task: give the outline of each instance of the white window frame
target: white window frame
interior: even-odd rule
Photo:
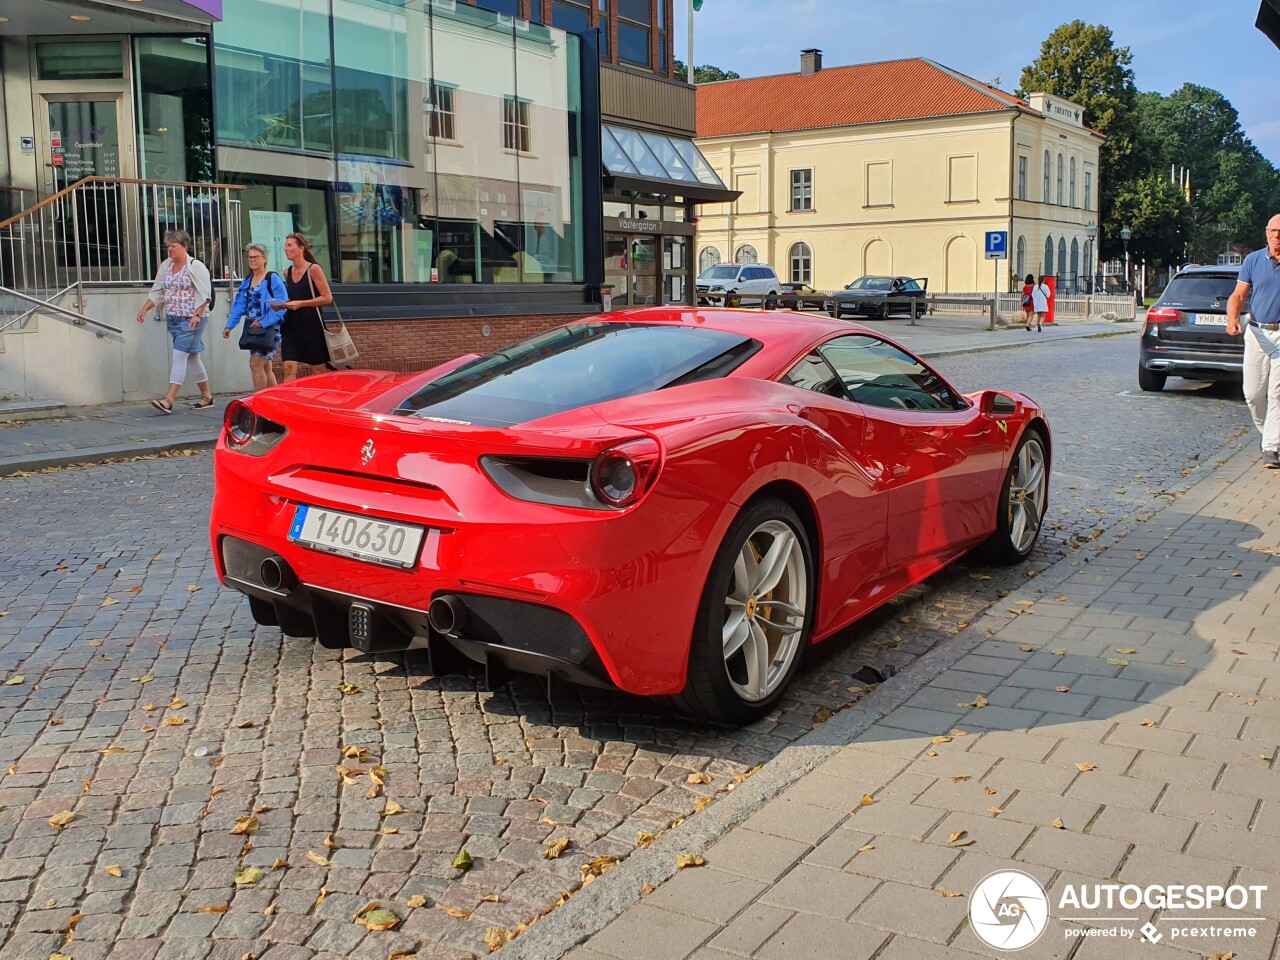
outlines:
[[[1043,190],[1042,201],[1047,204],[1051,202],[1051,168],[1052,160],[1050,151],[1046,149],[1043,155]]]
[[[1019,155],[1018,162],[1017,197],[1020,200],[1025,200],[1027,196],[1029,157],[1025,155]]]
[[[427,108],[428,116],[428,136],[434,139],[449,141],[457,141],[456,100],[457,86],[433,81],[429,83]],[[442,101],[447,99],[447,110]]]
[[[531,101],[513,95],[505,95],[503,99],[502,130],[502,143],[505,150],[520,153],[530,153],[532,136],[530,114]]]
[[[1056,178],[1056,203],[1060,206],[1064,205],[1064,157],[1062,153],[1057,153]]]
[[[814,209],[813,198],[813,168],[795,168],[790,170],[790,212],[809,212]]]
[[[811,246],[801,240],[792,244],[788,252],[788,267],[789,283],[812,284],[812,268],[813,254]]]

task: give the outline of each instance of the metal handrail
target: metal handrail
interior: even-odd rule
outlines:
[[[24,301],[35,305],[34,309],[28,311],[20,317],[0,327],[0,332],[34,312],[46,309],[70,318],[78,324],[87,324],[104,329],[115,334],[124,334],[122,329],[63,307],[48,300],[43,300],[0,285],[0,296],[12,296]]]
[[[216,282],[242,273],[241,201],[232,197],[245,188],[241,185],[91,176],[67,186],[13,217],[0,221],[0,285],[35,301],[47,304],[71,287],[77,291],[76,309],[84,310],[83,291],[86,284],[152,282],[165,257],[163,240],[167,231],[180,228],[193,237],[192,255],[204,262]],[[7,329],[31,312],[11,308],[0,311],[0,330]],[[54,306],[65,314],[75,312]]]
[[[202,183],[183,181],[166,181],[103,177],[95,175],[83,178],[49,196],[15,215],[0,222],[0,229],[7,227],[33,214],[42,208],[55,202],[92,183],[105,183],[153,187],[227,190],[236,191],[245,189],[244,185],[217,183]],[[24,188],[11,187],[6,189],[25,191]]]

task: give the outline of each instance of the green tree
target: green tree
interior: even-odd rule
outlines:
[[[712,65],[697,65],[694,74],[696,83],[700,84],[724,80],[740,79],[740,74],[733,71],[728,71]],[[684,61],[677,59],[674,65],[675,79],[687,82],[687,67]]]
[[[1132,229],[1129,251],[1132,259],[1165,263],[1183,260],[1184,245],[1191,239],[1191,208],[1181,188],[1172,182],[1167,174],[1154,173],[1121,184],[1114,195],[1112,212],[1116,226],[1105,225],[1106,240],[1123,253],[1124,245],[1119,232],[1123,225]]]
[[[1128,47],[1116,47],[1110,28],[1075,20],[1054,29],[1042,44],[1039,56],[1022,71],[1018,92],[1021,97],[1036,91],[1066,98],[1083,107],[1083,123],[1108,137],[1100,151],[1099,221],[1104,239],[1099,244],[1103,258],[1114,255],[1121,249],[1113,208],[1117,187],[1145,173],[1141,157],[1135,153],[1137,129],[1137,92],[1131,67],[1132,56]]]
[[[1193,210],[1188,253],[1191,260],[1210,262],[1231,242],[1260,245],[1265,223],[1280,201],[1280,173],[1260,154],[1241,129],[1238,114],[1228,99],[1216,90],[1188,83],[1166,97],[1156,93],[1140,93],[1138,103],[1140,149],[1152,172],[1170,177],[1171,167],[1190,171]]]

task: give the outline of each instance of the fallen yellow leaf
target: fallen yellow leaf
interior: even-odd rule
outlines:
[[[381,815],[384,817],[389,817],[404,812],[404,808],[394,800],[388,798]]]
[[[1065,825],[1064,821],[1060,818],[1056,818],[1050,824],[1055,828],[1061,830],[1065,829]]]
[[[875,844],[866,844],[860,847],[859,847],[857,851],[858,853],[867,852],[875,849]]]
[[[122,878],[122,868],[118,865],[110,865],[104,868],[104,872],[108,875],[115,878]]]
[[[25,681],[25,677],[22,675],[16,675],[4,681],[4,685],[20,685]]]
[[[255,884],[263,878],[264,873],[260,868],[253,866],[243,866],[236,870],[234,881],[239,886],[246,886]]]
[[[155,679],[155,675],[153,671],[148,671],[147,673],[141,676],[131,678],[131,682],[143,684],[153,681]]]
[[[356,916],[355,922],[363,926],[371,932],[378,932],[391,930],[401,922],[401,918],[391,910],[382,907],[375,902],[372,909],[367,908]]]
[[[652,833],[642,831],[638,831],[636,844],[637,848],[646,848],[652,844],[656,838]]]
[[[676,865],[677,869],[681,870],[689,868],[703,866],[706,862],[704,858],[696,854],[681,853],[676,855]]]
[[[967,830],[962,829],[952,832],[948,840],[948,844],[953,844],[962,839],[967,835]]]
[[[713,778],[705,773],[698,772],[690,774],[687,778],[687,782],[691,784],[708,784],[712,782]]]
[[[1134,648],[1121,648],[1117,647],[1119,648],[1115,648],[1115,652],[1124,655],[1131,655],[1136,654],[1137,650]]]
[[[515,937],[515,933],[508,928],[497,926],[491,926],[487,928],[483,938],[485,943],[490,947],[491,952],[496,951],[509,942]]]
[[[1074,764],[1080,772],[1089,772],[1096,769],[1096,764],[1083,762]]]
[[[465,872],[469,870],[473,867],[474,863],[472,858],[468,851],[464,848],[456,856],[451,864],[454,868]]]
[[[1004,809],[996,806],[987,807],[986,811],[993,816],[999,816],[1004,813]]]
[[[345,696],[353,695],[360,692],[359,688],[353,684],[349,683],[343,683],[338,686],[339,692]]]
[[[938,891],[939,895],[945,898],[950,898],[963,897],[964,895],[962,892],[948,889],[939,889]]]
[[[171,701],[167,706],[167,709],[176,711],[182,709],[188,705],[186,701],[175,697]]]
[[[418,894],[410,897],[406,902],[408,907],[412,909],[416,909],[426,906],[427,902],[427,898],[425,896]]]
[[[321,866],[330,866],[332,861],[309,850],[306,857],[309,861]]]
[[[165,718],[162,722],[163,725],[172,726],[178,726],[185,725],[188,721],[188,717],[177,715],[172,715]]]
[[[249,836],[256,832],[260,825],[258,818],[254,816],[243,816],[235,819],[235,824],[229,832],[230,835],[243,836]]]
[[[569,837],[561,837],[549,842],[542,854],[544,859],[558,859],[568,847],[570,843]]]
[[[59,830],[63,827],[70,824],[75,818],[75,814],[70,811],[63,811],[49,818],[47,822],[54,830]]]
[[[472,915],[472,911],[455,908],[444,908],[444,912],[448,915],[460,919],[467,919]]]
[[[876,802],[874,798],[869,794],[864,794],[860,801],[860,806],[867,806],[872,805]]]

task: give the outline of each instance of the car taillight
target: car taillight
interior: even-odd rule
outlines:
[[[1146,319],[1148,323],[1164,323],[1177,322],[1183,318],[1183,312],[1177,309],[1165,307],[1153,307],[1147,311]]]
[[[660,447],[653,439],[643,438],[621,444],[600,454],[591,466],[590,481],[592,493],[603,503],[616,508],[623,508],[638,502],[652,485],[657,476],[661,455]]]
[[[241,447],[250,442],[253,438],[255,424],[255,417],[249,404],[242,400],[234,400],[226,409],[224,416],[224,423],[227,442],[232,446]]]
[[[229,448],[250,456],[262,456],[280,442],[287,432],[283,425],[255,413],[246,400],[235,400],[228,406],[224,415],[224,435]]]

